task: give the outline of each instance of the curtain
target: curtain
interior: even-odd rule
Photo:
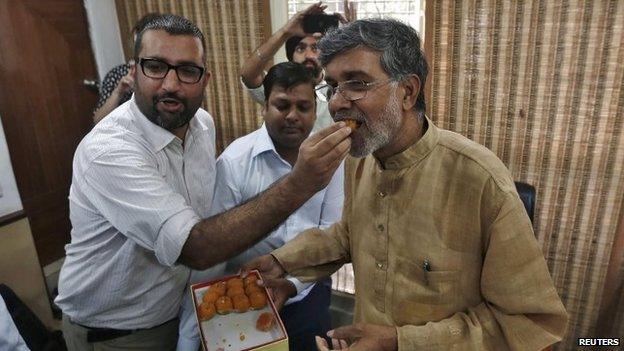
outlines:
[[[207,53],[207,68],[211,71],[212,76],[207,86],[203,106],[215,119],[217,152],[219,153],[234,140],[257,129],[261,125],[260,105],[254,103],[242,87],[239,70],[245,59],[271,35],[268,1],[256,0],[116,0],[116,4],[120,26],[120,31],[125,38],[130,38],[133,26],[145,14],[153,12],[178,14],[191,20],[201,29],[206,39]],[[124,47],[127,59],[133,56],[130,40],[124,40]]]
[[[566,339],[558,345],[558,349],[576,349],[576,338],[594,336],[606,272],[624,197],[624,1],[586,0],[536,1],[471,0],[461,1],[427,1],[427,50],[431,67],[428,99],[430,115],[438,126],[461,133],[493,150],[511,171],[515,179],[534,185],[538,191],[534,227],[556,286],[570,317]]]

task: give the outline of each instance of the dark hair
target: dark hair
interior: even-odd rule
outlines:
[[[399,21],[391,19],[365,19],[355,21],[337,29],[330,30],[318,43],[318,48],[320,52],[319,60],[324,67],[336,56],[358,46],[364,46],[380,53],[380,65],[393,81],[401,81],[413,74],[417,75],[420,81],[420,90],[414,110],[424,112],[426,107],[424,95],[424,89],[428,71],[428,65],[424,53],[421,49],[421,40],[416,30],[410,26]]]
[[[145,26],[150,22],[161,16],[163,16],[159,13],[148,13],[138,20],[133,28],[133,34],[137,34],[142,31]]]
[[[293,36],[287,40],[285,44],[286,56],[289,61],[293,61],[293,55],[300,41],[304,39],[304,37],[297,36]]]
[[[202,46],[203,55],[206,56],[206,48],[204,36],[199,28],[192,22],[184,17],[172,14],[163,14],[154,18],[146,23],[141,31],[137,33],[137,35],[134,46],[134,56],[137,63],[139,58],[138,56],[141,50],[142,40],[144,33],[149,30],[163,30],[172,35],[189,35],[200,39]]]
[[[268,101],[269,97],[274,86],[278,86],[287,89],[299,84],[309,84],[314,90],[315,86],[314,78],[308,69],[304,65],[293,62],[282,62],[271,67],[264,78],[263,83],[265,97],[265,101]]]

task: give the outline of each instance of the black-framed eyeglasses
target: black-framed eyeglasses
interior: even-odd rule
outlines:
[[[189,84],[194,84],[200,81],[204,73],[205,68],[190,64],[172,65],[159,59],[149,58],[139,58],[139,64],[144,75],[150,78],[157,79],[164,79],[170,70],[173,69],[176,73],[177,77],[181,82]]]
[[[340,93],[347,101],[356,101],[365,98],[368,92],[374,88],[390,82],[394,79],[389,78],[388,79],[380,80],[368,83],[360,80],[351,80],[340,83],[335,87],[329,84],[324,84],[316,88],[317,95],[327,102],[329,102],[336,93]]]

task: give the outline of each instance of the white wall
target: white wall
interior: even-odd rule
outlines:
[[[111,68],[125,62],[116,9],[114,0],[84,0],[84,5],[86,10],[92,46],[99,76],[101,80]]]
[[[23,209],[19,193],[17,187],[10,159],[8,148],[5,137],[0,116],[0,217]]]
[[[272,33],[274,33],[278,30],[285,25],[288,19],[288,2],[284,0],[270,0],[270,11],[271,19]],[[278,51],[274,57],[274,64],[287,61],[284,44]]]

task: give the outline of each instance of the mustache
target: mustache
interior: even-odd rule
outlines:
[[[154,103],[167,99],[175,100],[180,103],[185,104],[185,100],[176,93],[170,92],[165,92],[165,93],[154,95],[153,98]]]
[[[282,127],[283,128],[301,128],[301,123],[297,122],[293,122],[285,121],[285,122]]]
[[[363,123],[365,119],[365,115],[361,112],[351,111],[339,111],[334,114],[333,118],[336,122],[348,119],[354,120]]]
[[[304,66],[306,63],[310,63],[312,64],[316,67],[320,66],[319,65],[317,61],[310,59],[305,59],[302,63]]]

